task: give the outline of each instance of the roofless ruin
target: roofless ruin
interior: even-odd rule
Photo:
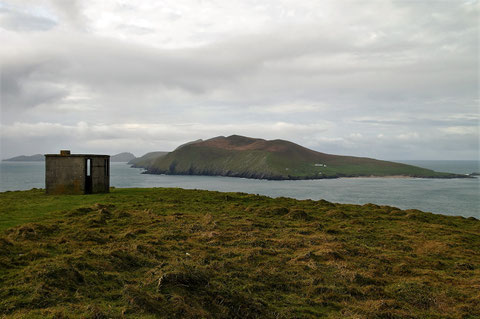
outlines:
[[[82,154],[71,154],[69,150],[63,150],[58,154],[45,154],[46,170],[45,180],[47,194],[82,194],[105,193],[109,193],[110,159],[110,155]]]

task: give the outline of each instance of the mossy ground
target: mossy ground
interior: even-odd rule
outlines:
[[[40,190],[0,193],[0,318],[319,318],[480,318],[480,222],[472,218],[452,217],[384,206],[335,204],[324,201],[299,200],[242,194],[176,189],[113,189],[111,193],[82,196],[47,196]]]

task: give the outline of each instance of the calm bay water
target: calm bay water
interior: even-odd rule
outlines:
[[[287,181],[271,181],[224,177],[196,176],[177,176],[141,174],[142,170],[128,167],[125,163],[111,163],[111,185],[117,187],[173,187],[259,194],[274,197],[280,196],[314,200],[323,199],[333,202],[358,204],[373,203],[381,205],[388,205],[406,209],[414,208],[429,212],[439,213],[449,215],[472,216],[480,219],[480,178],[461,179],[381,178],[347,178],[327,180]],[[41,162],[0,162],[0,191],[27,190],[33,188],[44,188],[44,176],[45,164]],[[463,174],[480,171],[478,161],[401,161],[405,163],[441,171]]]

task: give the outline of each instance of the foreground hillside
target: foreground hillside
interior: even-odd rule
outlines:
[[[366,176],[399,176],[441,178],[464,177],[466,176],[447,173],[441,173],[426,169],[409,165],[366,158],[333,155],[317,152],[284,140],[274,140],[270,141],[233,135],[228,137],[218,137],[204,141],[201,140],[186,144],[172,152],[162,156],[156,157],[140,166],[147,169],[147,173],[158,174],[203,175],[214,175],[266,179],[311,179]]]
[[[480,312],[480,222],[474,218],[451,217],[370,204],[362,206],[283,198],[274,199],[256,195],[175,189],[113,189],[111,194],[79,196],[45,196],[41,190],[0,193],[0,310],[1,318],[336,318],[479,318]]]

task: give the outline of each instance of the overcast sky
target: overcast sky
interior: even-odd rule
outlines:
[[[1,135],[1,159],[22,154],[55,153],[62,149],[70,149],[75,153],[94,153],[113,154],[128,150],[138,156],[150,151],[168,151],[187,141],[236,134],[269,139],[286,139],[321,152],[389,159],[479,159],[479,1],[431,1],[198,0],[129,1],[125,0],[28,0],[0,1]]]

